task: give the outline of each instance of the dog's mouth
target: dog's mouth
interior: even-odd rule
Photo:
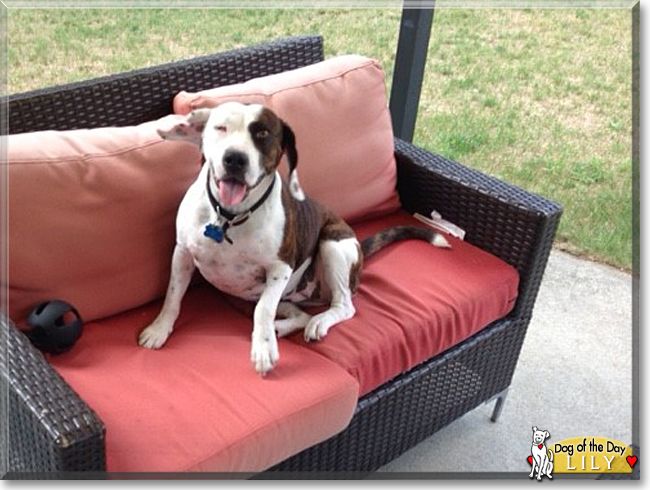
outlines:
[[[221,204],[227,207],[234,207],[240,204],[244,201],[248,194],[249,189],[247,184],[238,179],[229,177],[217,181],[219,200]]]

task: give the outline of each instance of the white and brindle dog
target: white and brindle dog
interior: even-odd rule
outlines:
[[[176,224],[176,246],[173,253],[170,281],[162,310],[153,323],[140,333],[139,345],[154,349],[162,347],[171,333],[180,310],[181,301],[197,267],[207,281],[223,292],[255,303],[251,353],[251,360],[257,373],[264,375],[272,369],[279,359],[277,338],[303,328],[306,341],[322,339],[333,325],[352,317],[355,311],[351,297],[357,288],[363,260],[393,241],[411,238],[426,240],[439,247],[450,247],[444,237],[430,229],[417,227],[396,227],[387,229],[359,243],[350,227],[339,217],[305,195],[298,182],[296,167],[298,158],[293,130],[269,109],[262,106],[227,102],[213,109],[197,109],[169,131],[159,132],[164,139],[189,141],[201,146],[205,162],[196,181],[189,188],[179,207]],[[290,170],[288,186],[280,177],[277,168],[284,154],[287,158]],[[298,307],[316,304],[329,305],[329,309],[312,317]]]

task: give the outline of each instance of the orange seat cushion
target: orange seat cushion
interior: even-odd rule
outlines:
[[[206,285],[195,286],[185,297],[175,332],[159,352],[136,347],[137,333],[156,317],[160,302],[86,325],[81,339],[69,353],[49,358],[56,369],[105,421],[108,471],[260,471],[346,428],[360,396],[474,334],[512,309],[517,295],[518,273],[499,259],[463,241],[448,237],[453,249],[440,249],[416,240],[396,243],[365,262],[360,288],[353,300],[357,310],[355,317],[332,328],[324,341],[305,343],[300,332],[280,341],[280,363],[264,380],[255,373],[249,362],[251,318],[239,312],[217,291]],[[402,211],[355,226],[360,239],[388,226],[419,223]]]
[[[321,354],[341,366],[359,381],[361,396],[403,372],[466,339],[492,322],[508,314],[513,307],[517,296],[519,279],[516,270],[496,257],[463,241],[448,236],[452,249],[436,248],[422,241],[410,240],[391,245],[366,261],[362,271],[360,287],[353,300],[356,310],[354,317],[333,327],[323,341],[306,343],[299,332],[290,336],[290,340]],[[359,224],[354,228],[361,239],[388,226],[411,224],[423,225],[405,212],[401,211],[389,216]]]
[[[322,356],[287,340],[280,340],[280,363],[263,379],[256,373],[250,363],[250,343],[252,320],[232,308],[218,291],[207,285],[192,288],[185,297],[176,330],[162,349],[155,351],[139,347],[136,342],[138,332],[155,318],[161,306],[159,302],[96,322],[86,324],[81,338],[72,350],[60,356],[49,356],[52,365],[95,411],[105,423],[107,470],[112,472],[261,471],[312,445],[324,440],[345,428],[351,418],[358,399],[358,383],[346,371]]]

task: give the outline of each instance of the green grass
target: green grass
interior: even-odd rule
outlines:
[[[10,10],[8,26],[9,50],[9,88],[14,92],[106,74],[241,47],[282,37],[307,34],[322,34],[327,40],[326,57],[357,52],[378,59],[390,75],[401,13],[398,9],[374,11],[369,17],[367,10],[282,10],[278,9],[258,10],[193,10],[164,9],[158,10]]]
[[[565,209],[557,239],[558,246],[628,270],[632,264],[631,65],[631,10],[540,10],[436,10],[415,138],[417,144],[562,203]],[[9,10],[9,92],[18,92],[244,46],[284,36],[319,33],[325,37],[326,57],[357,52],[377,59],[383,66],[390,87],[401,12],[397,9],[363,10],[269,10]]]
[[[422,107],[416,137],[417,143],[562,203],[565,209],[558,235],[558,244],[564,248],[627,269],[631,267],[632,221],[631,106],[631,13],[627,11],[581,10],[508,11],[502,10],[444,11],[436,12]]]

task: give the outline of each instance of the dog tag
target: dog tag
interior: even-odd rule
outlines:
[[[212,239],[218,243],[222,242],[224,238],[224,232],[222,227],[213,225],[211,224],[207,224],[204,230],[204,236]]]

